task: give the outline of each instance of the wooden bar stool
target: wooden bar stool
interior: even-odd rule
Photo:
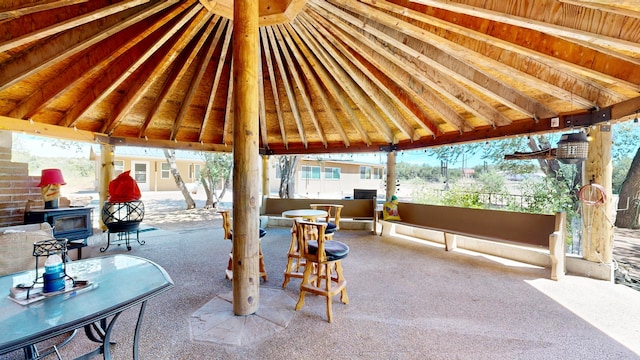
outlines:
[[[348,304],[349,300],[346,290],[346,281],[343,275],[341,260],[348,255],[349,248],[346,244],[333,240],[328,242],[324,234],[327,224],[302,221],[296,221],[297,233],[300,240],[300,252],[306,263],[298,301],[295,308],[296,312],[304,306],[304,299],[307,292],[326,297],[326,310],[328,322],[332,322],[332,297],[340,293],[341,303]]]
[[[302,278],[303,276],[302,269],[304,268],[305,262],[301,255],[299,250],[300,248],[299,240],[297,233],[296,221],[307,220],[312,221],[318,218],[324,218],[327,216],[327,212],[323,210],[305,209],[300,209],[298,210],[289,210],[282,213],[284,217],[292,218],[294,221],[291,231],[291,240],[290,247],[287,254],[287,264],[284,273],[284,280],[282,286],[284,289],[291,278]]]
[[[224,231],[224,239],[232,241],[233,235],[231,218],[230,214],[230,210],[221,210],[217,211],[222,215],[222,224]],[[266,283],[267,279],[267,273],[265,267],[263,254],[261,248],[261,244],[259,244],[259,275]],[[225,270],[226,278],[232,281],[233,277],[233,273],[232,269],[233,263],[233,255],[232,250],[229,254],[229,257],[227,269]],[[261,239],[266,235],[266,231],[260,227],[259,232],[260,232],[259,237]]]
[[[326,228],[325,234],[328,239],[332,239],[335,232],[340,229],[341,212],[344,205],[339,204],[334,204],[317,203],[313,204],[309,204],[312,209],[317,209],[326,211],[327,215],[324,219],[327,225],[327,230]],[[330,220],[333,219],[333,222]]]

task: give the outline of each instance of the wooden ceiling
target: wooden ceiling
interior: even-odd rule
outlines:
[[[277,154],[374,151],[417,148],[551,131],[634,117],[640,108],[640,0],[617,1],[593,0],[305,0],[261,0],[260,37],[260,146],[262,153]],[[112,144],[222,151],[231,151],[233,142],[232,21],[232,0],[8,0],[0,2],[0,129]]]

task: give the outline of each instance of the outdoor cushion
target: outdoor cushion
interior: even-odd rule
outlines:
[[[266,230],[259,228],[259,238],[263,238],[266,234]],[[230,233],[229,240],[232,240],[233,234],[233,230],[231,230]]]
[[[328,261],[332,261],[339,260],[344,258],[348,255],[349,251],[349,247],[345,244],[341,242],[332,240],[330,241],[325,241],[324,246],[325,251]],[[308,246],[308,252],[312,255],[316,255],[318,248],[318,242],[315,240],[310,240],[307,242]]]
[[[337,228],[335,224],[330,222],[328,224],[327,222],[327,227],[325,231],[325,234],[328,234],[336,232]]]

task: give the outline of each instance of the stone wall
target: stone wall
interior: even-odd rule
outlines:
[[[34,201],[34,205],[41,207],[43,206],[40,190],[37,186],[40,180],[40,176],[29,176],[27,163],[19,163],[11,161],[12,151],[12,136],[11,132],[5,131],[0,131],[0,228],[10,226],[24,224],[24,211],[27,204],[28,200]]]

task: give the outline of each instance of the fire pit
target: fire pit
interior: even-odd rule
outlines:
[[[133,233],[135,233],[135,239],[142,246],[145,242],[139,238],[139,226],[144,217],[144,205],[142,201],[138,200],[123,202],[105,202],[102,208],[102,221],[108,229],[107,233],[108,241],[107,246],[100,249],[101,252],[105,252],[109,247],[111,243],[111,234],[117,234],[117,240],[113,243],[119,245],[124,242],[128,250],[131,250],[130,241]]]

